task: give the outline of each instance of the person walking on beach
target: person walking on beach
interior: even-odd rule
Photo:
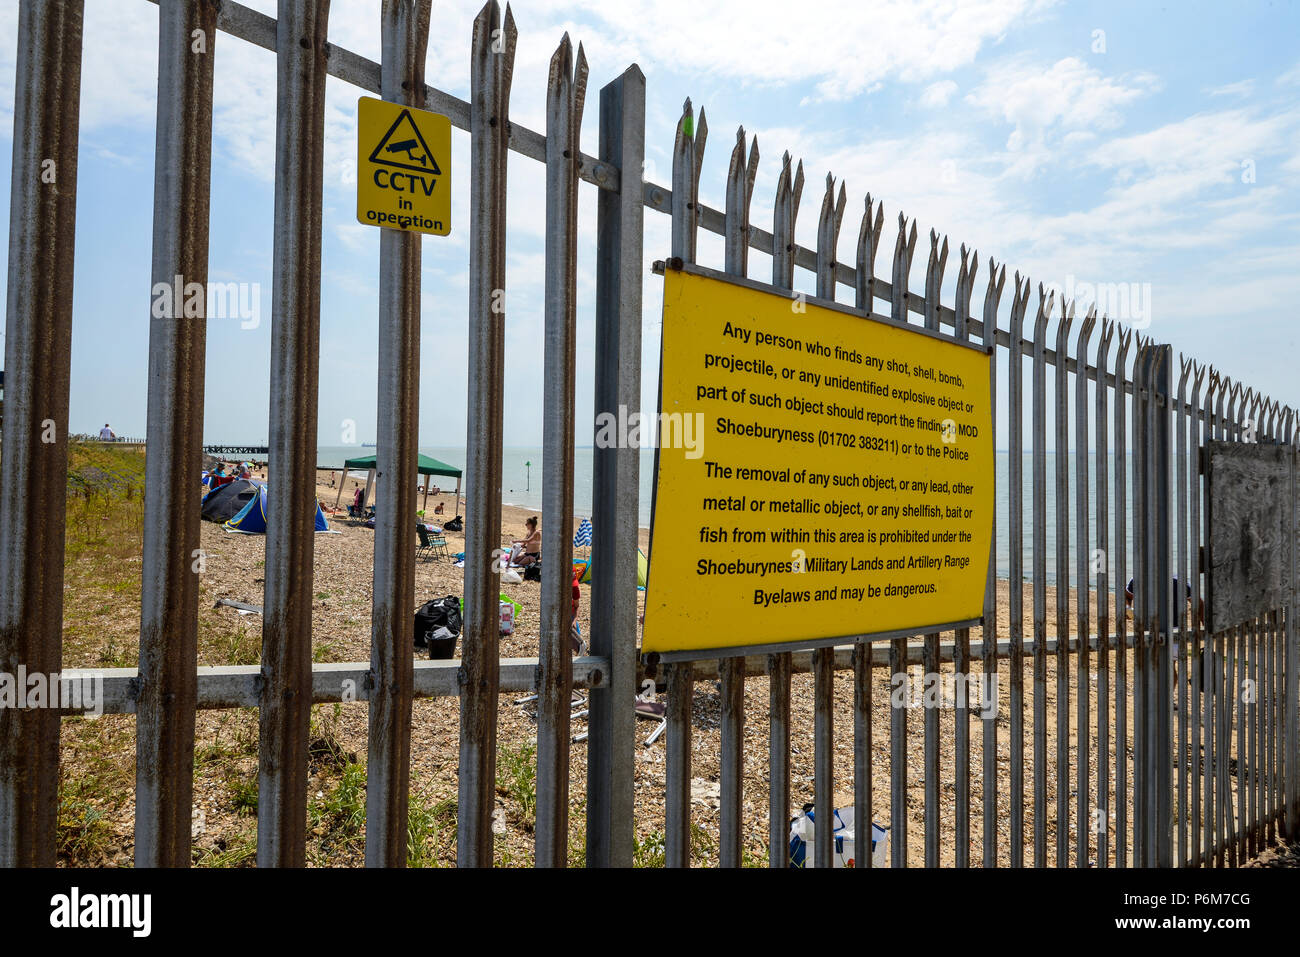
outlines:
[[[1189,628],[1199,628],[1204,622],[1204,599],[1195,610],[1190,608],[1192,596],[1191,585],[1185,583],[1180,591],[1179,579],[1175,575],[1172,580],[1172,595],[1175,606],[1175,619],[1171,624],[1180,636]],[[1129,619],[1133,619],[1136,595],[1135,579],[1131,577],[1125,587],[1125,616]],[[1176,638],[1170,641],[1172,682],[1176,688],[1178,681],[1178,662],[1181,646]],[[1173,710],[1178,711],[1177,695],[1173,695]],[[1181,595],[1182,597],[1182,609],[1177,608]],[[1194,624],[1185,617],[1195,616]]]

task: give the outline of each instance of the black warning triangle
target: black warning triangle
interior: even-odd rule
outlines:
[[[369,156],[370,162],[437,176],[441,175],[441,171],[411,115],[409,110],[404,109],[397,119]]]

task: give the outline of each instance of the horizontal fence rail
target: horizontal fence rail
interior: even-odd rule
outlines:
[[[285,498],[268,525],[261,664],[197,668],[197,586],[187,567],[200,530],[192,496],[204,451],[233,453],[258,447],[202,447],[204,334],[172,317],[152,317],[139,669],[66,669],[60,679],[95,695],[90,709],[0,709],[0,865],[54,864],[57,834],[60,714],[136,715],[136,864],[188,865],[196,714],[207,709],[258,708],[258,865],[301,866],[306,860],[307,741],[313,704],[367,702],[367,865],[405,864],[413,700],[459,697],[458,864],[492,865],[500,694],[537,692],[536,864],[565,866],[575,802],[570,706],[573,688],[590,691],[586,753],[586,864],[630,866],[637,835],[662,825],[664,863],[689,867],[696,859],[697,684],[716,685],[719,735],[717,864],[789,866],[791,818],[805,798],[815,813],[815,867],[831,866],[838,787],[851,791],[859,868],[875,864],[865,845],[874,822],[888,822],[889,866],[1239,866],[1278,839],[1300,837],[1300,562],[1287,547],[1285,601],[1210,632],[1207,551],[1215,527],[1203,449],[1214,439],[1296,451],[1300,436],[1293,410],[1116,321],[1016,273],[1004,301],[1007,267],[959,245],[952,305],[941,302],[950,240],[931,229],[920,293],[911,291],[919,226],[867,194],[849,260],[837,258],[850,190],[828,172],[811,249],[794,241],[805,179],[802,160],[782,154],[770,232],[750,220],[760,155],[757,139],[737,129],[721,211],[698,201],[709,128],[704,109],[685,101],[673,141],[671,188],[643,180],[647,82],[635,64],[600,90],[596,154],[580,148],[588,64],[566,34],[550,62],[544,134],[509,120],[517,33],[512,11],[491,0],[474,19],[468,101],[424,83],[431,0],[383,0],[379,64],[329,42],[327,0],[280,0],[275,19],[230,0],[153,0],[159,7],[159,87],[152,276],[207,280],[214,46],[219,31],[269,51],[277,61],[277,117],[269,470]],[[595,412],[621,416],[641,411],[644,211],[669,215],[672,241],[661,264],[988,349],[995,437],[1008,448],[1008,499],[994,519],[1006,531],[1009,582],[1003,599],[992,552],[982,618],[856,639],[842,637],[639,658],[637,575],[639,448],[595,449],[590,655],[570,655],[579,183],[597,187]],[[312,663],[313,491],[318,395],[324,93],[331,76],[388,100],[445,114],[470,140],[465,658],[413,662],[408,637],[415,568],[407,502],[415,501],[422,291],[419,236],[387,230],[380,236],[378,471],[386,483],[376,520],[370,662]],[[5,365],[8,393],[0,477],[0,668],[58,674],[62,658],[64,530],[78,112],[82,44],[80,0],[23,0],[19,17]],[[540,655],[500,659],[497,622],[504,394],[507,167],[511,150],[546,166],[544,338],[546,488]],[[969,687],[994,676],[1007,682],[990,714],[961,693],[950,708],[925,707],[914,719],[893,697],[916,669]],[[637,762],[634,699],[646,687],[665,693],[663,764]],[[638,786],[662,774],[662,820],[636,820]],[[723,237],[721,270],[696,261],[699,229]],[[38,187],[42,157],[60,155],[58,190]],[[748,275],[751,249],[772,256],[770,280]],[[1289,528],[1297,528],[1295,470],[1291,469]],[[882,693],[891,697],[887,723],[872,716]],[[765,768],[746,770],[756,738]],[[195,30],[210,38],[202,55],[192,54]]]
[[[201,710],[256,707],[261,686],[260,665],[232,666],[199,666],[195,708]],[[92,689],[96,680],[102,681],[102,693],[97,693],[98,710],[104,714],[132,714],[138,712],[139,672],[134,668],[69,668],[59,672],[59,680],[83,689]],[[312,668],[312,704],[372,700],[369,664],[358,662],[315,663]],[[413,662],[413,698],[458,696],[460,660],[422,660]],[[881,645],[851,644],[830,647],[833,672],[855,670],[859,658],[869,669],[889,666],[891,650]],[[538,658],[501,658],[499,690],[503,693],[536,692]],[[610,659],[598,655],[572,658],[571,683],[572,688],[607,689],[610,685]],[[770,664],[765,653],[728,658],[745,677],[768,676]],[[714,659],[699,659],[689,663],[694,682],[720,679],[723,667]],[[813,674],[812,651],[790,653],[790,674]],[[944,664],[960,660],[957,641],[950,639],[939,641],[937,661]],[[924,664],[926,651],[921,644],[908,644],[905,665]],[[1015,657],[1010,640],[999,640],[992,658],[1009,662]],[[638,681],[657,678],[657,670],[643,666],[638,671]],[[979,643],[964,653],[982,659],[986,652]],[[1103,646],[1102,637],[1089,638],[1088,648],[1095,652]],[[87,714],[91,709],[63,708],[64,715]],[[1057,652],[1057,640],[1051,637],[1046,644],[1049,653]],[[1078,651],[1078,639],[1069,638],[1070,651]],[[1116,647],[1113,635],[1105,646]],[[858,648],[865,649],[862,657],[854,654]],[[1021,658],[1030,653],[1021,648]],[[1134,647],[1131,636],[1126,647]]]
[[[138,714],[140,697],[140,680],[137,668],[108,668],[104,669],[64,669],[58,678],[85,696],[93,696],[91,708],[63,710],[68,715],[92,713],[92,708],[103,714]],[[261,665],[240,666],[198,666],[195,707],[201,710],[258,707],[263,685]],[[312,667],[311,704],[376,700],[385,694],[374,687],[369,663],[317,663]],[[413,662],[412,695],[415,699],[461,695],[460,660],[422,660]],[[504,693],[537,692],[537,658],[504,658],[500,660],[499,690]],[[608,658],[588,656],[572,659],[572,687],[593,689],[607,687],[611,665]]]

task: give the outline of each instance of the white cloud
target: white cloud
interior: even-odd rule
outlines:
[[[946,106],[951,97],[956,93],[958,88],[956,83],[950,80],[943,80],[930,85],[923,92],[920,98],[921,105],[932,108],[940,108]]]
[[[987,71],[984,82],[967,96],[967,101],[1011,124],[1027,138],[1040,136],[1052,128],[1105,130],[1119,126],[1123,108],[1155,88],[1157,80],[1149,74],[1139,74],[1128,80],[1109,78],[1077,57],[1066,57],[1045,69],[1023,57],[996,63]]]
[[[85,4],[81,96],[81,127],[88,130],[118,125],[145,124],[152,130],[156,119],[158,52],[158,8],[152,3],[136,3],[129,0],[101,0]]]
[[[967,103],[989,116],[997,118],[1012,126],[1005,144],[1006,153],[1014,154],[1006,174],[1018,178],[1032,178],[1054,162],[1053,151],[1065,145],[1077,146],[1084,137],[1071,134],[1098,134],[1120,126],[1125,108],[1159,87],[1157,78],[1147,73],[1112,79],[1076,57],[1066,57],[1045,68],[1025,55],[994,62],[985,72],[984,80],[964,98]]]
[[[810,16],[781,0],[732,0],[704,5],[694,0],[663,0],[653,3],[558,0],[540,6],[574,15],[579,8],[602,20],[618,43],[636,48],[641,55],[667,69],[740,80],[759,85],[814,81],[818,98],[831,101],[850,99],[889,77],[917,83],[970,64],[986,45],[994,42],[1029,15],[1049,6],[1052,0],[971,0],[960,4],[931,0],[883,0],[873,3],[842,3]]]
[[[1209,89],[1206,91],[1211,97],[1224,96],[1248,97],[1253,93],[1255,85],[1254,79],[1247,79]]]
[[[1300,108],[1293,107],[1285,112],[1268,114],[1242,108],[1194,115],[1145,132],[1113,139],[1088,156],[1089,163],[1133,174],[1145,174],[1145,181],[1155,180],[1169,184],[1164,191],[1167,199],[1182,198],[1186,191],[1238,179],[1243,159],[1260,158],[1290,149],[1300,125]]]
[[[371,249],[377,237],[377,231],[370,227],[357,222],[344,222],[335,226],[335,234],[340,241],[351,250],[358,252]]]

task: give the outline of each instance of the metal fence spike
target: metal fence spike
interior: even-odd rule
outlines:
[[[941,304],[940,300],[942,281],[947,255],[947,240],[945,236],[940,250],[939,237],[936,231],[932,229],[930,233],[931,248],[927,269],[925,285],[924,321],[927,329],[938,330],[940,325]]]
[[[1018,340],[1023,340],[1023,322],[1026,314],[1032,284],[1027,276],[1023,278],[1017,270],[1014,274],[1014,286],[1011,309],[1009,328],[1011,332],[1010,339],[1011,359],[1018,359],[1023,357],[1022,345]],[[1005,266],[1002,273],[1005,274]]]
[[[580,119],[585,103],[585,97],[589,73],[589,67],[584,48],[580,41],[577,50],[574,71],[574,79],[572,89],[571,109],[577,114]],[[578,144],[575,140],[574,149],[574,155],[578,157]]]
[[[501,31],[504,41],[502,50],[498,56],[500,67],[500,81],[508,92],[512,80],[513,70],[517,45],[518,33],[511,6],[507,3],[502,21]]]
[[[864,202],[864,210],[858,237],[856,265],[856,278],[857,286],[856,307],[868,313],[874,312],[875,284],[875,259],[879,244],[880,235],[883,224],[883,203],[874,203],[871,194],[867,193]]]
[[[550,61],[548,81],[550,91],[554,90],[570,82],[572,74],[572,48],[569,36],[566,30]]]
[[[759,165],[760,155],[758,137],[755,135],[752,140],[746,171],[746,201],[748,202],[752,195],[756,179],[757,170]]]
[[[787,150],[783,155],[782,171],[778,179],[777,190],[774,206],[773,243],[773,285],[780,289],[788,290],[793,288],[793,275],[795,263],[795,227],[804,179],[803,168],[800,160],[795,176],[791,174],[792,157]]]
[[[1098,387],[1102,389],[1106,380],[1107,361],[1115,332],[1115,322],[1103,317],[1100,324],[1101,331],[1099,336],[1096,362]]]
[[[1043,339],[1055,301],[1055,290],[1046,290],[1041,282],[1038,285],[1039,301],[1038,312],[1035,320],[1034,341],[1038,342]]]
[[[708,136],[708,126],[705,108],[701,107],[699,113],[699,119],[695,135],[694,150],[694,160],[695,166],[694,171],[693,200],[698,206],[698,188],[702,167],[702,163]]]
[[[673,154],[672,235],[672,254],[686,262],[695,263],[697,232],[700,217],[698,190],[703,153],[707,139],[707,124],[703,107],[701,107],[698,126],[693,125],[691,103],[688,96],[678,125]]]
[[[841,183],[837,201],[835,191],[835,180],[833,174],[828,173],[818,225],[817,256],[817,294],[819,298],[835,300],[838,237],[846,200],[845,184]]]
[[[1102,331],[1099,343],[1099,347],[1104,346],[1108,354],[1108,352],[1116,330],[1116,326],[1115,322],[1103,316],[1102,323]],[[1100,359],[1097,365],[1099,376],[1098,381],[1103,381],[1105,373],[1104,363]]]
[[[897,238],[893,265],[892,280],[893,296],[891,306],[891,320],[901,324],[906,324],[908,320],[907,298],[908,294],[908,278],[910,271],[916,236],[916,224],[913,220],[910,241],[907,232],[907,219],[904,213],[899,212],[899,230]]]
[[[971,322],[970,305],[975,276],[979,266],[978,253],[970,253],[964,243],[959,249],[960,260],[954,305],[954,330],[957,337],[961,339],[969,338]],[[990,275],[990,290],[994,284],[995,275]]]
[[[727,180],[724,243],[725,270],[734,275],[746,276],[747,270],[750,229],[750,207],[758,160],[758,153],[756,137],[750,149],[748,166],[745,159],[745,132],[743,126],[737,129],[737,140],[730,159]]]
[[[728,181],[729,185],[733,182],[741,182],[741,173],[745,159],[745,144],[746,140],[745,131],[743,125],[737,128],[736,141],[730,158],[728,172]]]
[[[1097,317],[1095,305],[1091,305],[1084,318],[1079,334],[1079,339],[1080,343],[1087,343],[1095,327]],[[1086,367],[1086,362],[1081,362],[1078,367],[1078,371],[1080,375],[1086,378],[1083,374]]]

